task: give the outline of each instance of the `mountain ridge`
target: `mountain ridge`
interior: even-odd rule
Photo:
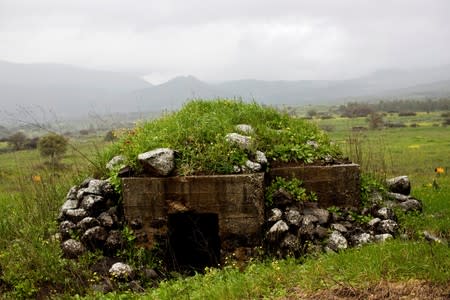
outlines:
[[[21,107],[37,106],[53,111],[62,117],[87,115],[93,111],[99,114],[172,110],[178,109],[187,99],[237,98],[246,101],[256,101],[269,105],[333,104],[356,100],[372,100],[378,97],[405,97],[450,96],[450,66],[409,70],[394,69],[390,70],[380,70],[358,78],[341,80],[266,80],[250,79],[234,80],[212,83],[205,82],[191,75],[176,77],[155,86],[136,75],[113,72],[93,70],[66,65],[54,64],[19,64],[0,61],[0,98],[3,111],[11,111]]]

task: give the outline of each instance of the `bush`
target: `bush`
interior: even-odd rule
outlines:
[[[13,150],[16,151],[24,149],[27,139],[26,135],[22,132],[17,132],[12,135],[8,137],[7,142],[8,140],[8,143]]]
[[[68,142],[66,138],[58,134],[50,133],[40,138],[38,144],[38,148],[41,156],[49,158],[51,163],[57,163],[61,157],[67,150]]]
[[[418,114],[415,112],[401,112],[397,114],[400,116],[415,116]]]

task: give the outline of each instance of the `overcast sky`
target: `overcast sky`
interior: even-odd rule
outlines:
[[[216,81],[249,78],[273,80],[278,79],[339,79],[355,77],[383,68],[412,68],[450,64],[450,0],[330,0],[326,1],[240,0],[157,0],[0,0],[0,60],[25,63],[38,62],[62,63],[104,70],[135,72],[147,75],[148,80],[158,83],[174,76],[191,74],[205,81]]]

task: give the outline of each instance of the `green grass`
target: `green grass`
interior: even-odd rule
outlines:
[[[61,259],[61,250],[58,242],[51,237],[57,230],[56,218],[69,188],[87,176],[90,166],[81,153],[85,153],[91,160],[95,158],[94,144],[81,141],[72,141],[74,148],[69,149],[62,161],[63,168],[56,168],[46,165],[46,161],[41,158],[37,150],[27,150],[0,154],[0,271],[0,293],[9,298],[25,298],[34,297],[41,288],[48,289],[49,293],[82,290],[82,281],[86,280],[85,274],[87,269],[84,264]]]

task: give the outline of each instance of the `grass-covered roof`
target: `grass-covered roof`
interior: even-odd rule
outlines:
[[[242,101],[228,100],[195,100],[186,103],[179,111],[165,115],[160,118],[139,124],[133,129],[126,132],[105,154],[105,160],[117,155],[124,155],[131,166],[139,170],[137,159],[138,154],[158,148],[170,148],[177,151],[176,166],[178,175],[207,174],[230,174],[235,172],[234,166],[241,166],[248,160],[253,158],[256,150],[264,152],[270,164],[275,162],[296,162],[309,164],[334,157],[340,156],[340,151],[330,143],[328,136],[315,125],[307,121],[292,117],[273,108],[260,105],[256,103],[246,103]],[[241,149],[238,145],[228,142],[225,137],[229,133],[238,132],[235,126],[239,124],[247,124],[252,126],[254,132],[241,134],[251,136],[252,144],[248,149]]]

